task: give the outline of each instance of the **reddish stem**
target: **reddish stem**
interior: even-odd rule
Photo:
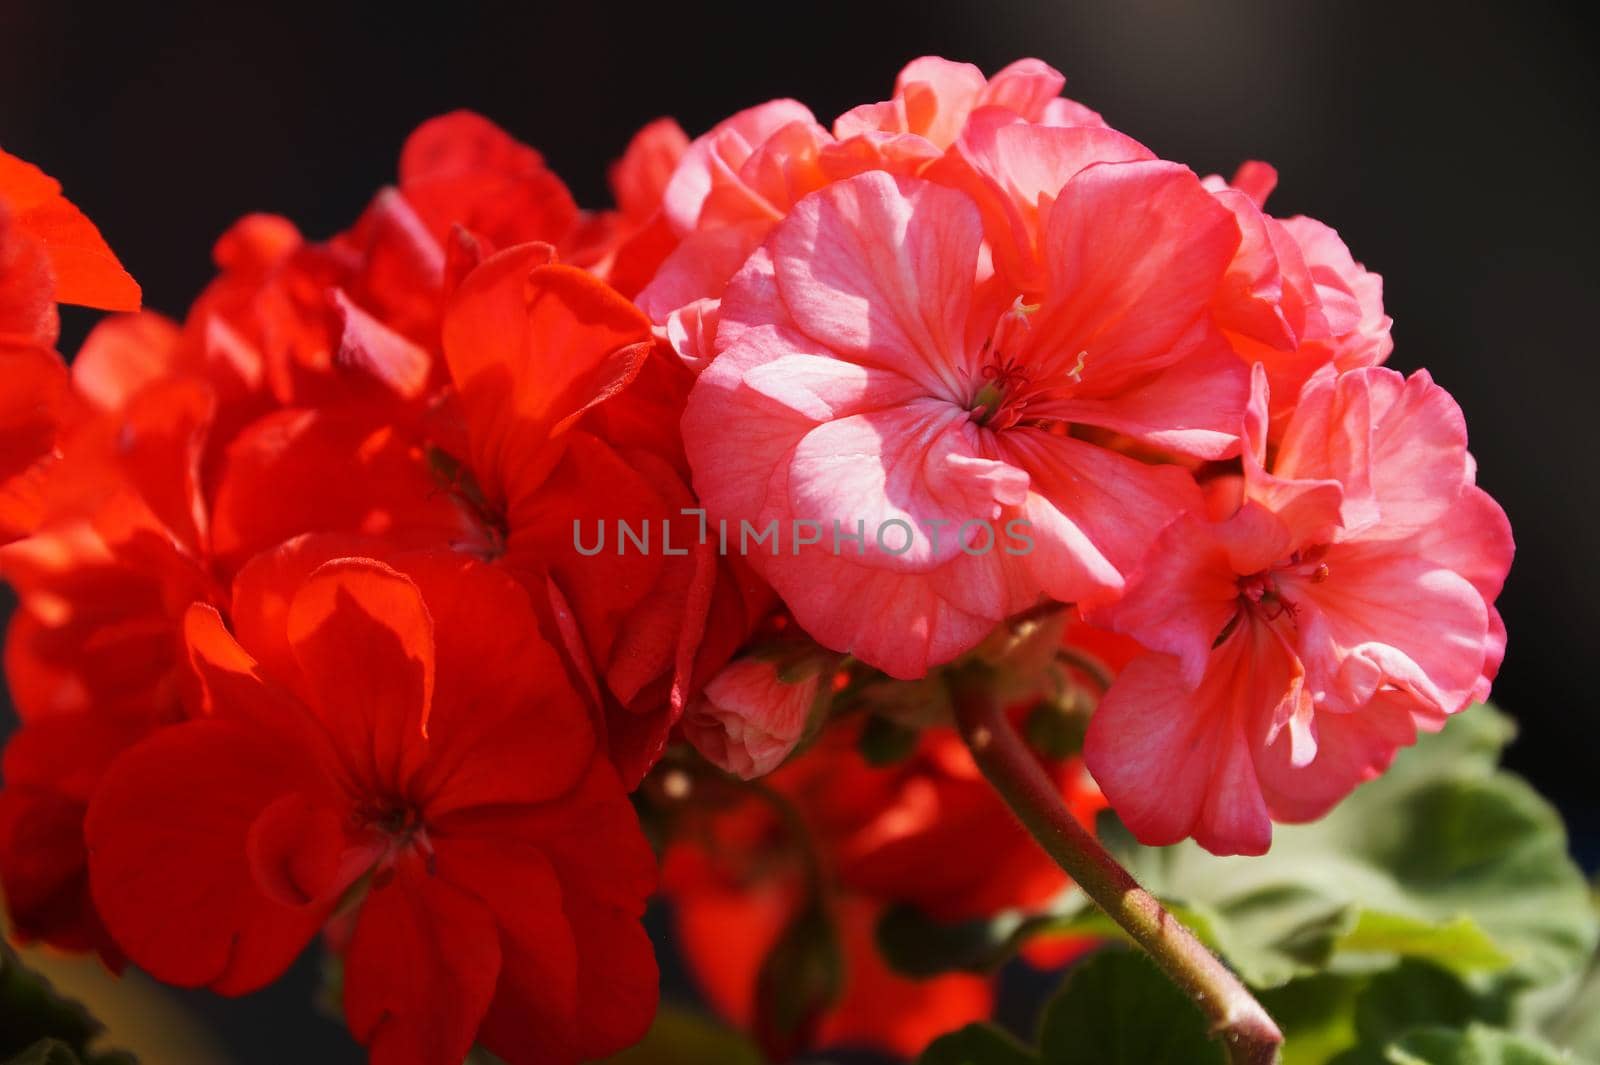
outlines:
[[[1162,967],[1172,980],[1192,997],[1211,1020],[1213,1034],[1225,1044],[1232,1065],[1274,1065],[1283,1037],[1276,1024],[1235,975],[1123,868],[1069,813],[1053,781],[1016,733],[995,694],[992,679],[981,667],[951,670],[950,683],[958,726],[977,764],[1027,830],[1083,891]]]

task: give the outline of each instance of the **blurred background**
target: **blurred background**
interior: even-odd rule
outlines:
[[[1562,807],[1585,868],[1600,866],[1600,723],[1590,667],[1600,658],[1600,568],[1593,560],[1600,509],[1600,371],[1593,324],[1600,299],[1596,40],[1563,5],[1274,0],[954,3],[743,5],[736,15],[677,1],[630,10],[607,4],[430,5],[428,10],[325,4],[307,16],[268,6],[183,2],[113,5],[76,0],[0,0],[0,144],[58,177],[143,285],[148,307],[179,317],[210,275],[210,245],[233,219],[251,209],[283,213],[319,239],[351,223],[378,187],[392,179],[402,139],[420,120],[459,106],[479,110],[542,151],[587,207],[606,203],[605,168],[640,124],[667,113],[696,135],[732,111],[777,96],[797,96],[825,123],[849,105],[886,98],[904,61],[929,52],[976,63],[990,73],[1019,56],[1039,56],[1068,74],[1068,91],[1163,156],[1226,175],[1243,159],[1267,159],[1281,171],[1273,214],[1309,213],[1333,225],[1367,266],[1383,275],[1397,346],[1390,364],[1406,372],[1425,365],[1466,409],[1482,483],[1509,511],[1520,548],[1502,601],[1511,647],[1494,696],[1523,726],[1508,761]],[[160,1039],[177,1008],[200,1017],[213,1037],[148,1055],[146,1061],[354,1063],[363,1059],[337,1023],[310,1014],[316,959],[306,958],[287,982],[242,1002],[145,990],[114,1029]],[[94,963],[55,968],[58,981],[99,1000]],[[62,350],[70,352],[92,318],[68,317]]]

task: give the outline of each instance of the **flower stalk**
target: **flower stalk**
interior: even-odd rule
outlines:
[[[1013,728],[997,695],[990,670],[971,664],[948,674],[958,728],[981,771],[1040,845],[1075,882],[1115,922],[1199,1005],[1212,1023],[1212,1033],[1224,1044],[1232,1065],[1273,1065],[1278,1059],[1283,1036],[1273,1020],[1237,977],[1071,816],[1052,781]]]

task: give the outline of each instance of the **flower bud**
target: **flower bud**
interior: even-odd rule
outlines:
[[[769,653],[756,652],[731,662],[711,680],[685,714],[682,723],[684,734],[702,755],[718,767],[749,781],[776,769],[809,733],[812,719],[825,708],[833,693],[829,681],[840,657],[810,646]]]

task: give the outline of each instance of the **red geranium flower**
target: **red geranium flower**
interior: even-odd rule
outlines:
[[[459,1065],[476,1039],[510,1063],[567,1063],[603,1056],[640,1039],[653,1013],[658,987],[652,949],[638,921],[654,881],[654,861],[614,773],[597,751],[583,703],[540,631],[522,588],[490,567],[447,551],[397,556],[394,568],[367,558],[329,558],[349,545],[300,540],[258,560],[237,580],[233,636],[210,606],[192,607],[186,625],[189,650],[206,691],[205,716],[153,735],[116,761],[91,805],[86,825],[94,899],[112,933],[135,962],[165,982],[237,995],[270,983],[330,920],[345,937],[344,1005],[351,1029],[379,1064]]]

